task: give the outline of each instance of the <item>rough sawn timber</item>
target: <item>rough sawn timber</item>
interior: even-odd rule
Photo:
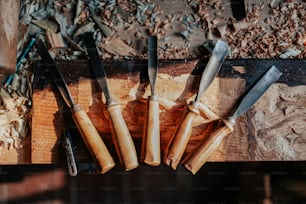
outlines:
[[[279,67],[284,73],[283,77],[273,86],[288,86],[294,89],[303,87],[305,83],[305,71],[302,67],[306,62],[299,60],[227,60],[223,66],[218,76],[206,92],[201,100],[205,104],[213,111],[221,117],[225,117],[230,114],[237,101],[268,68],[273,64]],[[31,163],[52,163],[65,161],[64,150],[61,145],[61,134],[64,129],[74,126],[71,120],[71,115],[57,92],[48,81],[47,74],[42,63],[37,63],[33,95],[32,142]],[[262,149],[271,146],[277,139],[277,132],[270,131],[266,134],[262,134],[262,129],[268,127],[267,122],[253,120],[257,109],[261,111],[267,107],[265,101],[261,101],[249,112],[238,118],[234,132],[226,138],[218,150],[210,157],[209,161],[243,161],[266,160],[298,160],[305,159],[306,155],[302,153],[296,154],[292,153],[294,146],[301,150],[303,134],[300,133],[299,143],[292,146],[288,145],[284,148],[274,148],[272,152]],[[157,81],[157,92],[160,99],[160,114],[161,148],[162,152],[165,147],[184,111],[185,104],[194,99],[200,80],[200,75],[206,64],[205,60],[199,62],[195,60],[186,61],[180,60],[173,60],[169,61],[161,61]],[[140,148],[146,103],[146,99],[150,94],[150,89],[147,82],[146,61],[125,61],[123,62],[105,62],[106,69],[109,79],[110,91],[122,106],[123,114],[136,145],[138,155],[140,155]],[[113,156],[116,158],[107,119],[108,115],[104,104],[105,100],[92,75],[86,61],[74,61],[72,62],[59,62],[59,67],[68,84],[74,98],[86,111],[109,148]],[[186,150],[188,152],[195,148],[199,141],[205,139],[205,134],[214,127],[217,123],[205,124],[204,117],[198,116],[194,124],[192,136]],[[81,161],[86,161],[90,160],[82,142],[78,140],[78,156]],[[279,89],[274,87],[266,94],[278,95],[280,100],[284,93],[278,92],[286,88]],[[275,120],[275,117],[280,117],[278,111],[273,110],[269,112],[265,111],[269,120]],[[298,64],[302,68],[289,67],[293,64]],[[269,101],[269,96],[262,99]],[[289,135],[283,135],[282,140]],[[292,104],[295,99],[291,97]],[[286,119],[285,115],[281,120]],[[257,105],[261,103],[263,107]],[[274,116],[275,111],[278,115]],[[267,135],[267,139],[263,138]]]

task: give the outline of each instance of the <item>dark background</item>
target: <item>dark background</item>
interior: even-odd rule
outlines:
[[[306,203],[306,162],[242,162],[240,163],[207,163],[195,176],[190,173],[181,166],[175,171],[163,165],[156,167],[151,167],[143,165],[136,169],[130,172],[126,172],[119,165],[109,172],[104,175],[100,175],[91,173],[82,173],[75,177],[71,177],[67,172],[65,164],[57,165],[24,165],[0,166],[0,203],[97,203],[200,203],[207,203],[214,204],[233,203],[250,204],[261,203],[265,204],[272,203],[294,204],[301,203]]]

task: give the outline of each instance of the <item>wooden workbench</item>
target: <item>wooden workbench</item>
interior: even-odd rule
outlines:
[[[218,76],[206,92],[201,100],[205,104],[221,117],[225,117],[230,114],[237,101],[272,64],[276,65],[284,74],[255,105],[252,109],[239,118],[234,132],[226,138],[218,150],[210,157],[209,161],[261,161],[284,160],[288,161],[305,160],[306,134],[304,130],[306,126],[305,117],[306,113],[304,109],[306,96],[306,60],[257,60],[253,59],[247,60],[226,60]],[[61,98],[49,82],[47,73],[43,64],[39,61],[36,65],[35,78],[33,85],[33,109],[31,137],[31,142],[25,143],[24,148],[29,151],[17,154],[19,159],[13,158],[4,163],[48,163],[65,162],[65,151],[61,144],[61,135],[64,130],[74,125],[71,119],[70,112],[65,106]],[[157,92],[160,98],[160,108],[161,146],[163,150],[167,142],[184,111],[184,105],[194,98],[199,84],[200,76],[206,64],[205,60],[172,60],[168,61],[161,61],[157,82]],[[146,61],[121,61],[119,62],[105,62],[106,71],[109,78],[110,90],[122,106],[124,116],[139,153],[141,141],[146,103],[146,98],[150,93],[147,81],[146,66]],[[86,61],[75,61],[71,62],[59,62],[59,67],[66,79],[75,101],[83,107],[91,118],[97,129],[105,141],[113,156],[116,157],[107,120],[107,115],[103,95],[92,76]],[[205,137],[203,133],[213,125],[204,124],[204,118],[199,116],[194,124],[192,136],[186,150],[187,153],[194,148]],[[83,161],[90,160],[81,140],[77,141],[79,159]]]

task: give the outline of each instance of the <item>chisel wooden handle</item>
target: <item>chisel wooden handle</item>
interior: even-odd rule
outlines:
[[[142,144],[142,153],[141,158],[144,158],[144,162],[149,165],[153,166],[157,166],[159,165],[161,161],[160,154],[160,134],[159,113],[159,103],[157,97],[151,96],[150,95],[148,102],[148,106],[146,115],[146,119],[144,127],[143,137]]]
[[[116,150],[120,160],[122,160],[124,166],[126,171],[128,171],[138,167],[138,160],[135,147],[131,136],[125,121],[122,114],[120,105],[116,103],[111,103],[113,104],[108,105],[108,110],[110,117],[110,121],[115,144],[116,146]]]
[[[72,113],[74,121],[84,141],[84,142],[92,156],[93,156],[98,165],[101,169],[100,170],[101,173],[104,173],[108,171],[115,166],[113,159],[103,141],[101,137],[92,123],[90,119],[86,113],[79,105],[75,105],[72,110]]]
[[[183,163],[186,168],[194,174],[196,174],[200,168],[204,165],[209,157],[219,146],[223,140],[226,136],[233,132],[234,128],[233,129],[234,121],[230,122],[226,120],[224,120],[225,125],[221,127],[208,136],[208,138],[204,139],[203,143],[188,155],[187,156]]]
[[[176,169],[182,157],[191,135],[192,129],[192,124],[194,119],[199,113],[199,111],[197,107],[193,105],[188,105],[187,108],[186,112],[183,118],[183,119],[177,128],[174,135],[170,140],[168,144],[166,152],[167,152],[166,159],[166,164],[174,169]]]

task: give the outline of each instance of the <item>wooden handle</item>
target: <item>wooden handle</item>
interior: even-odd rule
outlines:
[[[0,0],[0,42],[0,74],[8,75],[14,72],[16,68],[17,54],[18,29],[18,24],[20,1],[18,0]]]
[[[203,114],[204,118],[208,119],[207,123],[208,122],[220,119],[220,117],[212,111],[210,110],[208,106],[205,105],[207,104],[199,103],[198,108],[199,106],[199,110],[201,115]]]
[[[159,103],[157,99],[155,101],[154,97],[150,97],[149,101],[148,102],[148,106],[146,116],[146,120],[144,126],[143,138],[142,143],[142,148],[141,152],[142,152],[141,158],[144,158],[144,162],[149,165],[153,166],[157,166],[159,165],[161,161],[160,154],[160,134],[159,113]]]
[[[176,130],[174,136],[172,136],[168,144],[166,151],[166,164],[174,169],[176,169],[182,157],[191,135],[192,128],[192,124],[195,117],[199,114],[199,110],[195,107],[193,105],[189,105],[181,123],[179,123],[179,125]]]
[[[205,139],[201,145],[189,154],[183,162],[184,166],[190,171],[195,175],[198,171],[205,163],[209,157],[219,146],[225,137],[229,134],[233,132],[233,123],[227,122],[229,121],[224,121],[225,125],[221,127],[215,131]]]
[[[131,136],[129,131],[122,114],[120,104],[116,104],[112,104],[108,106],[108,111],[110,115],[110,120],[114,141],[119,158],[125,167],[125,171],[129,171],[139,166],[135,147]]]
[[[73,118],[76,125],[83,139],[86,146],[100,168],[101,168],[99,172],[104,173],[108,171],[115,166],[113,159],[103,141],[101,137],[92,123],[90,119],[84,110],[78,105],[77,105],[73,107]]]

